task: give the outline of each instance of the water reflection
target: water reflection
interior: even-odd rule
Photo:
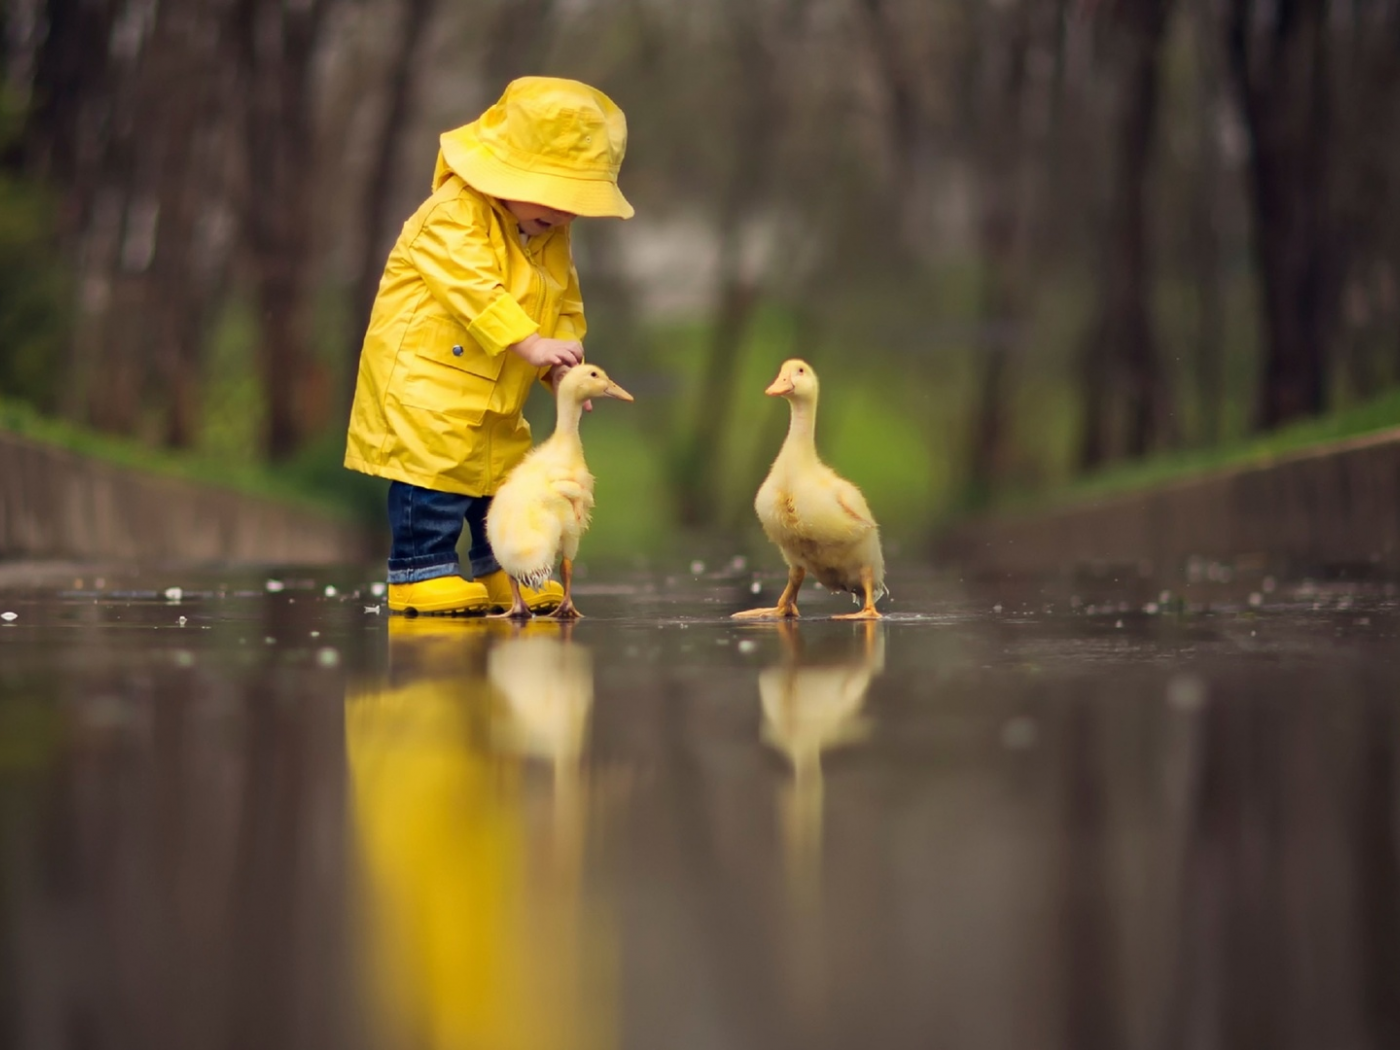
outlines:
[[[822,753],[862,740],[870,727],[861,712],[871,681],[884,667],[885,636],[882,627],[874,622],[863,625],[855,654],[835,662],[827,654],[818,663],[806,656],[800,630],[795,624],[779,623],[785,654],[784,661],[761,672],[758,681],[763,713],[762,738],[786,756],[792,768],[792,778],[779,791],[778,810],[792,898],[800,907],[816,904],[819,886],[824,790]]]
[[[388,672],[382,678],[350,686],[346,715],[353,825],[362,867],[362,969],[380,1046],[532,1048],[609,1046],[615,1026],[615,941],[606,915],[586,895],[581,874],[587,786],[580,762],[594,693],[590,651],[567,640],[557,625],[533,625],[522,632],[502,624],[397,618],[390,625]]]

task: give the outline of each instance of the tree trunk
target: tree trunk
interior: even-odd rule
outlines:
[[[757,303],[758,289],[740,274],[738,263],[738,230],[730,229],[721,233],[721,286],[713,318],[713,327],[699,392],[698,415],[678,466],[679,489],[678,510],[682,524],[697,529],[716,525],[720,515],[723,437],[728,433],[734,400],[733,383],[739,367],[743,342]]]
[[[557,0],[499,0],[494,15],[486,19],[483,36],[485,42],[482,71],[488,94],[492,102],[512,79],[538,72],[552,41],[547,30]]]
[[[1196,119],[1198,158],[1191,191],[1190,232],[1189,239],[1190,269],[1195,282],[1196,317],[1194,362],[1200,427],[1195,443],[1210,447],[1220,442],[1223,428],[1225,327],[1219,205],[1224,164],[1214,116],[1220,93],[1220,72],[1215,40],[1210,21],[1210,0],[1199,0],[1190,12],[1195,32],[1193,41],[1202,69]]]
[[[294,455],[326,422],[325,377],[311,346],[312,174],[311,80],[313,63],[328,0],[313,0],[293,7],[274,0],[239,0],[234,11],[235,37],[246,103],[245,126],[246,195],[243,208],[255,295],[262,325],[260,364],[266,410],[264,449],[270,461],[283,461]]]
[[[1149,315],[1153,283],[1148,245],[1147,189],[1159,112],[1159,74],[1161,47],[1173,0],[1136,0],[1125,5],[1132,45],[1127,104],[1121,135],[1119,207],[1117,238],[1121,251],[1118,272],[1122,279],[1114,317],[1117,352],[1123,356],[1127,389],[1125,420],[1127,455],[1143,457],[1165,430],[1170,396],[1160,361],[1154,328]]]
[[[1001,17],[988,13],[986,38],[980,51],[991,73],[982,77],[985,101],[974,114],[979,201],[979,248],[982,277],[977,375],[977,401],[972,430],[968,480],[964,501],[971,510],[988,504],[1006,468],[1008,437],[1006,417],[1011,366],[1020,340],[1021,260],[1024,222],[1020,163],[1024,148],[1023,110],[1031,36],[1030,3],[1017,2]]]
[[[1149,311],[1152,282],[1148,245],[1146,198],[1158,115],[1158,83],[1161,47],[1173,0],[1126,0],[1118,6],[1116,41],[1121,43],[1124,58],[1122,105],[1114,116],[1111,188],[1102,256],[1100,314],[1081,365],[1086,381],[1084,438],[1081,447],[1081,467],[1091,469],[1119,450],[1138,458],[1149,450],[1165,428],[1168,398]],[[1123,428],[1119,440],[1105,434],[1116,430],[1115,419]],[[1105,392],[1115,403],[1105,403]]]
[[[353,393],[363,335],[366,331],[383,270],[386,235],[389,227],[388,210],[394,172],[413,94],[421,42],[436,7],[436,0],[403,0],[399,41],[390,66],[386,90],[387,98],[381,124],[375,136],[374,161],[365,192],[362,209],[363,223],[361,251],[353,303],[355,322],[351,331],[350,367],[346,371],[349,394]]]
[[[1249,175],[1252,208],[1254,253],[1260,277],[1264,338],[1264,357],[1257,406],[1257,422],[1264,430],[1323,409],[1327,399],[1327,364],[1335,318],[1333,248],[1328,212],[1331,146],[1327,57],[1327,5],[1325,0],[1300,0],[1271,6],[1264,26],[1252,0],[1231,0],[1226,26],[1229,67],[1250,140]]]
[[[143,163],[149,167],[158,208],[152,258],[145,284],[147,317],[152,340],[149,402],[165,411],[163,442],[173,448],[191,448],[199,437],[203,347],[211,308],[222,281],[224,249],[200,239],[200,221],[224,205],[222,170],[225,155],[218,88],[225,72],[217,42],[217,8],[208,0],[165,0],[159,5],[149,61],[150,75],[143,108],[149,117],[143,136]]]
[[[917,94],[899,39],[900,30],[887,10],[889,0],[858,0],[857,9],[870,40],[885,97],[885,116],[892,168],[891,192],[902,208],[912,207],[915,183],[915,170],[921,132]],[[903,230],[907,237],[917,232],[913,228]]]
[[[23,133],[25,164],[31,173],[53,181],[69,193],[86,183],[81,174],[92,166],[82,158],[92,154],[93,118],[109,105],[112,25],[120,5],[114,0],[49,0],[41,6],[46,25],[42,44],[37,51],[31,92],[32,98]],[[86,197],[81,195],[64,210],[71,218],[85,211]]]
[[[751,0],[728,0],[724,7],[742,91],[736,95],[736,107],[730,114],[733,158],[720,193],[716,226],[719,243],[718,290],[712,317],[713,328],[699,392],[698,414],[688,433],[682,437],[674,471],[678,512],[683,525],[697,529],[716,527],[722,518],[722,438],[728,431],[736,375],[741,361],[743,344],[761,294],[760,279],[744,272],[740,242],[747,226],[766,198],[775,150],[776,129],[780,126],[778,82],[773,55],[765,42],[766,19],[751,6]],[[787,24],[780,8],[774,23]]]

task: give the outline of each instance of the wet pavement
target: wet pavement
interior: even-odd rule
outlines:
[[[822,619],[847,604],[806,590],[799,625],[734,625],[726,614],[773,598],[780,583],[732,566],[725,571],[590,576],[577,589],[585,620],[573,627],[390,617],[363,570],[219,576],[167,572],[0,589],[0,1046],[23,1048],[837,1048],[1391,1047],[1400,1045],[1400,676],[1396,588],[1381,581],[1319,583],[1209,570],[1178,593],[1142,578],[971,584],[926,573],[894,572],[893,615],[874,627]]]

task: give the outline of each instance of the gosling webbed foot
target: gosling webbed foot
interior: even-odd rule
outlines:
[[[572,622],[583,618],[583,614],[577,610],[571,601],[566,600],[552,612],[542,617],[563,622]]]
[[[519,622],[531,620],[534,616],[525,600],[518,583],[515,579],[511,577],[510,584],[512,595],[512,603],[509,609],[503,613],[491,615],[490,619],[506,619]]]
[[[762,608],[742,611],[732,614],[731,618],[741,620],[789,620],[801,617],[797,607],[794,603],[788,606],[781,606],[770,608]]]
[[[852,613],[832,615],[832,620],[872,621],[882,619],[883,615],[875,609],[869,608]]]

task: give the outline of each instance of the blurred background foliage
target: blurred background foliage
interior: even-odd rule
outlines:
[[[360,336],[389,244],[427,190],[439,132],[474,118],[516,74],[576,76],[608,91],[628,113],[631,141],[622,181],[639,214],[631,223],[580,221],[575,245],[590,321],[588,351],[639,396],[635,406],[602,405],[584,429],[599,492],[592,556],[660,552],[708,536],[739,545],[754,533],[750,500],[785,431],[786,410],[761,394],[785,356],[808,357],[824,380],[819,442],[829,461],[864,487],[894,546],[914,553],[950,516],[1159,478],[1400,421],[1400,0],[178,0],[9,0],[6,16],[0,186],[0,421],[129,458],[267,492],[290,492],[378,522],[382,487],[339,466]],[[538,396],[528,410],[538,434],[551,425],[552,406]]]

